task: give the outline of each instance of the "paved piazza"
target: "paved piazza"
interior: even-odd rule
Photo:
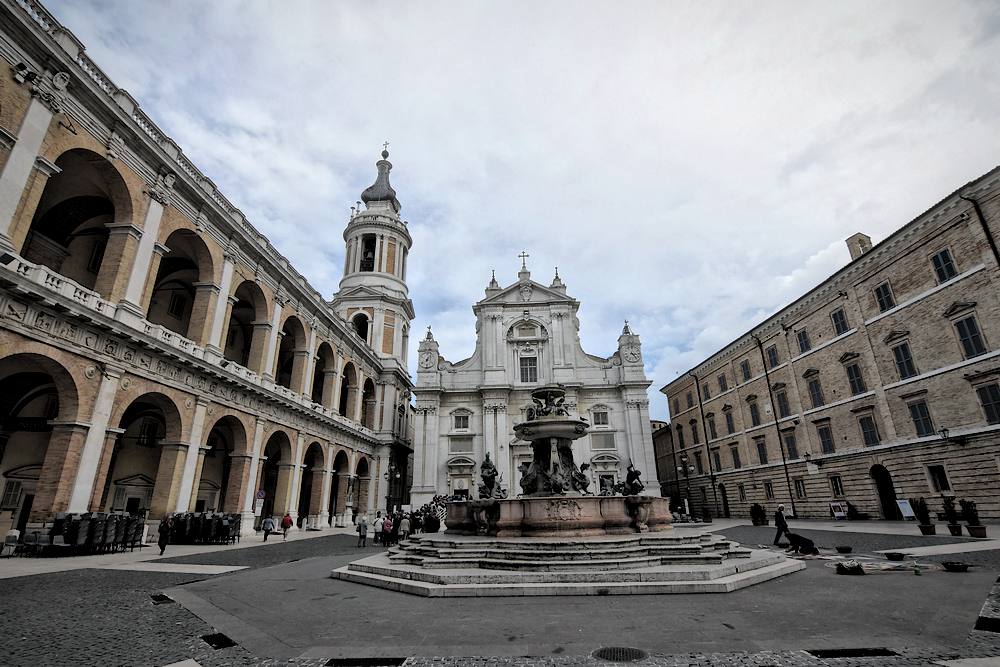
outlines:
[[[331,579],[328,573],[361,555],[353,535],[339,534],[249,547],[260,539],[252,537],[239,548],[225,547],[202,553],[159,558],[149,549],[141,561],[123,556],[80,569],[79,559],[11,559],[0,562],[0,576],[28,571],[29,567],[77,568],[3,579],[0,652],[3,664],[228,665],[279,664],[318,665],[384,664],[429,665],[989,665],[1000,664],[1000,644],[1000,633],[972,630],[1000,574],[1000,549],[920,556],[923,573],[889,572],[857,577],[836,576],[829,560],[810,560],[802,572],[726,595],[658,595],[621,597],[423,598]],[[813,538],[825,556],[835,545],[850,544],[861,557],[883,549],[933,548],[943,552],[978,547],[979,543],[954,538],[856,532],[854,528],[811,530],[799,524],[799,532]],[[718,533],[750,545],[770,543],[774,529],[719,522]],[[634,663],[610,663],[590,656],[604,645],[640,648],[649,657]],[[884,657],[822,658],[808,651],[886,648],[897,654]],[[933,563],[957,558],[976,565],[968,574],[950,574],[936,569]],[[237,645],[215,651],[201,637],[218,632],[231,638]],[[151,596],[163,592],[173,601],[155,605]]]

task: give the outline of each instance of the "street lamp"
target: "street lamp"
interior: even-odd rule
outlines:
[[[387,495],[387,512],[393,511],[395,505],[394,500],[394,488],[400,479],[401,475],[400,471],[394,462],[390,461],[386,471],[383,474],[383,478],[388,482]]]
[[[695,466],[689,464],[689,460],[687,454],[681,453],[680,460],[682,465],[677,467],[678,472],[683,473],[685,480],[685,509],[687,509],[687,513],[690,514],[690,489],[689,474],[695,471]]]

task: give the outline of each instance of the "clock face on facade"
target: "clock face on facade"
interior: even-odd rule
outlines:
[[[634,345],[630,345],[623,349],[623,356],[626,361],[631,362],[638,362],[641,356],[639,347]]]
[[[433,364],[433,355],[429,352],[425,352],[420,355],[419,365],[424,368],[430,368]]]

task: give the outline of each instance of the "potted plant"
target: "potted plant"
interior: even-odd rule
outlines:
[[[936,535],[936,527],[931,521],[930,511],[924,498],[920,498],[911,498],[909,501],[911,507],[918,522],[918,526],[922,535]]]
[[[970,536],[977,538],[986,538],[986,527],[980,523],[976,502],[972,501],[960,500],[959,503],[962,509],[962,514],[966,522],[966,528]]]
[[[960,518],[958,512],[955,507],[955,501],[953,497],[945,496],[943,499],[943,507],[949,530],[951,535],[958,537],[962,535],[962,527],[960,523]]]

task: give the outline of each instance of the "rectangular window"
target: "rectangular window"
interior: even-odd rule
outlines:
[[[807,497],[805,483],[803,479],[799,478],[794,480],[794,487],[797,500],[798,499],[804,499]]]
[[[996,383],[988,385],[977,387],[977,392],[985,414],[987,423],[992,424],[1000,424],[1000,385]]]
[[[694,404],[693,396],[692,392],[688,391],[686,395],[686,400],[687,408],[692,408]]]
[[[920,400],[908,404],[909,412],[918,436],[923,437],[934,435],[935,431],[926,401]]]
[[[176,319],[180,319],[183,318],[186,302],[185,295],[175,292],[170,295],[167,311],[169,315]]]
[[[726,412],[725,417],[727,429],[727,434],[733,434],[735,430],[734,422],[734,418],[732,412]]]
[[[755,439],[755,443],[757,451],[759,463],[763,465],[768,463],[767,449],[766,444],[766,440],[763,438]]]
[[[696,471],[698,475],[704,474],[704,468],[702,458],[700,452],[693,453],[694,458]]]
[[[608,425],[609,421],[608,412],[604,411],[597,411],[593,413],[594,423],[596,425]]]
[[[846,370],[852,395],[857,395],[867,392],[866,386],[859,363],[855,363],[846,366]]]
[[[775,496],[774,495],[773,485],[771,481],[766,481],[763,483],[765,494],[765,498],[769,500],[773,500]]]
[[[450,437],[450,452],[455,453],[469,453],[473,452],[473,437],[464,436],[462,437]]]
[[[752,426],[759,426],[761,422],[760,417],[759,408],[756,403],[749,403],[749,409],[751,421]]]
[[[817,427],[817,432],[820,442],[822,453],[827,454],[833,453],[835,449],[831,426],[827,424],[823,424],[818,426]]]
[[[820,381],[818,378],[814,378],[808,381],[808,389],[812,406],[814,408],[820,407],[825,404],[825,401]]]
[[[137,437],[136,444],[142,447],[156,447],[159,439],[158,436],[159,432],[158,423],[155,419],[145,418],[141,423]]]
[[[798,459],[799,457],[797,449],[797,444],[795,435],[793,431],[787,431],[782,434],[787,458],[790,460]]]
[[[682,426],[678,424],[676,430],[678,447],[683,449],[685,446],[684,434]]]
[[[904,342],[892,348],[896,366],[900,380],[906,379],[917,375],[917,371],[914,363],[908,342]]]
[[[845,333],[850,329],[845,310],[843,308],[839,308],[831,313],[831,318],[836,335],[841,335]]]
[[[707,385],[702,385],[702,392],[703,400],[708,400],[711,398],[709,386],[706,384]]]
[[[859,419],[859,426],[861,431],[863,442],[865,446],[874,446],[880,444],[880,439],[877,427],[873,415],[862,415]]]
[[[601,432],[591,433],[591,442],[592,448],[596,450],[615,449],[614,433]]]
[[[933,490],[938,493],[949,492],[951,491],[950,483],[945,469],[943,465],[928,465],[927,470]]]
[[[805,353],[811,349],[811,344],[807,330],[803,329],[797,332],[797,339],[800,353]]]
[[[707,422],[709,434],[710,439],[714,439],[718,438],[718,435],[714,416],[707,417]]]
[[[728,390],[728,384],[727,377],[723,374],[718,376],[718,383],[720,392],[724,392]]]
[[[751,371],[750,364],[749,360],[743,360],[740,365],[743,381],[746,382],[750,380],[751,376]]]
[[[738,446],[731,446],[730,451],[734,469],[738,469],[742,467],[741,462],[740,454]]]
[[[700,444],[700,432],[697,426],[696,421],[692,420],[690,426],[692,434],[692,440],[693,444]]]
[[[972,358],[983,354],[987,351],[983,340],[975,317],[971,315],[955,322],[955,327],[960,340],[965,358]]]
[[[784,418],[790,416],[790,407],[788,401],[786,392],[783,390],[779,390],[775,395],[778,411],[779,418]]]
[[[679,399],[675,398],[673,400],[673,415],[675,416],[680,413],[680,410]]]
[[[721,470],[722,467],[720,450],[717,448],[712,450],[712,455],[713,463],[715,470]]]
[[[523,383],[533,383],[538,382],[538,374],[537,357],[520,357],[519,361],[520,365],[520,381]]]
[[[874,294],[880,312],[885,312],[894,307],[895,303],[891,288],[888,282],[884,282],[875,287]]]
[[[2,500],[0,500],[0,510],[16,510],[20,502],[22,487],[22,482],[15,480],[7,480],[4,489]]]
[[[775,368],[778,365],[779,361],[778,351],[776,345],[771,345],[765,351],[768,363],[768,367],[771,369]]]
[[[932,263],[939,283],[942,283],[956,276],[958,273],[950,253],[949,249],[943,249],[932,257]]]
[[[454,428],[457,430],[463,430],[469,428],[469,415],[454,415]]]
[[[738,486],[738,493],[740,501],[746,501],[747,499],[745,485],[741,482]]]
[[[842,477],[839,475],[832,475],[829,477],[831,490],[834,497],[843,497],[845,493]]]

